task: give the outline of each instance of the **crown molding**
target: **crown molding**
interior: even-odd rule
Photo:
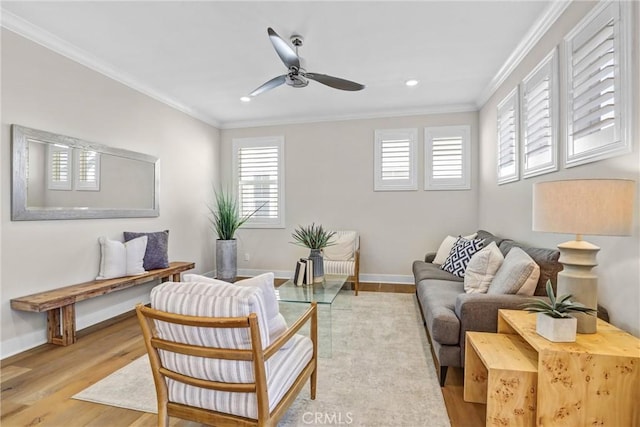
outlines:
[[[341,121],[375,119],[413,116],[456,113],[471,112],[475,112],[479,110],[475,104],[457,104],[453,105],[448,105],[428,107],[419,109],[395,110],[378,111],[358,114],[347,114],[320,116],[304,116],[292,118],[278,118],[256,121],[230,121],[221,123],[220,128],[224,130],[231,129],[260,127],[301,124]]]
[[[2,8],[0,12],[0,25],[6,29],[45,47],[61,55],[85,66],[122,84],[203,122],[219,128],[219,121],[201,112],[193,109],[160,92],[129,75],[115,69],[114,67],[72,44],[67,42],[35,25]]]
[[[496,91],[546,33],[550,28],[562,14],[573,0],[554,0],[532,26],[502,66],[486,88],[482,92],[476,101],[476,108],[481,109],[482,107]]]

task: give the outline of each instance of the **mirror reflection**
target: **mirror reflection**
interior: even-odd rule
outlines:
[[[78,139],[13,125],[13,152],[14,170],[12,220],[136,217],[158,216],[157,190],[158,184],[158,162],[155,157],[87,142]]]

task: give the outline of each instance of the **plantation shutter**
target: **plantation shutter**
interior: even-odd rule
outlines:
[[[382,130],[376,131],[375,140],[375,167],[376,171],[375,190],[413,190],[417,189],[416,153],[417,129],[396,129],[394,130]]]
[[[57,144],[53,144],[48,146],[47,164],[48,168],[47,178],[48,182],[48,189],[53,190],[71,190],[72,186],[71,175],[72,147]]]
[[[522,93],[523,139],[523,176],[528,177],[557,170],[557,89],[556,81],[557,69],[555,48],[539,65],[531,74],[524,79],[521,89]]]
[[[498,180],[499,184],[510,182],[518,179],[518,117],[517,92],[515,89],[498,105],[497,120],[497,134],[498,156],[497,160]]]
[[[425,190],[470,189],[469,168],[469,144],[470,130],[469,126],[453,126],[449,127],[437,127],[425,128]]]
[[[283,210],[282,199],[282,172],[283,145],[281,139],[259,139],[233,140],[236,145],[236,164],[238,199],[240,212],[243,216],[253,214],[247,224],[258,226],[279,226],[281,222],[281,214]]]
[[[95,151],[82,150],[78,150],[77,155],[77,165],[76,169],[77,173],[76,189],[81,190],[91,190],[95,191],[99,190],[99,153]]]
[[[632,119],[623,117],[622,111],[630,111],[622,106],[629,103],[627,98],[631,92],[631,87],[624,88],[629,72],[626,63],[631,59],[623,57],[630,49],[631,37],[627,35],[623,43],[622,39],[627,31],[621,26],[621,2],[611,2],[600,6],[565,38],[565,46],[567,54],[568,104],[567,166],[572,166],[617,154],[622,150],[628,153],[631,144],[622,137],[622,121]]]

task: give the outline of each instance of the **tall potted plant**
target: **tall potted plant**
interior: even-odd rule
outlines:
[[[211,215],[210,220],[215,232],[219,238],[216,241],[216,277],[221,280],[232,282],[237,278],[237,241],[235,238],[235,232],[265,204],[245,215],[240,214],[239,206],[235,197],[229,192],[221,191],[219,192],[215,191],[215,207],[209,207]]]
[[[571,313],[583,313],[587,315],[592,315],[596,314],[596,310],[578,302],[571,302],[572,295],[555,296],[553,290],[550,279],[546,284],[546,291],[549,298],[549,302],[541,299],[533,299],[523,305],[524,309],[532,313],[537,313],[536,326],[536,333],[553,342],[572,342],[576,341],[577,320]]]
[[[325,230],[321,225],[316,226],[314,222],[309,226],[298,226],[291,235],[294,239],[294,244],[310,249],[309,259],[313,261],[313,269],[314,283],[322,282],[324,278],[323,258],[321,250],[326,247],[334,244],[330,240],[336,233]]]

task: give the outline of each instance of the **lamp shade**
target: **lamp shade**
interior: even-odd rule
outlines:
[[[631,180],[613,179],[583,179],[577,180],[552,181],[536,183],[533,187],[533,230],[537,231],[583,235],[599,235],[622,236],[631,235],[634,202],[635,182]]]

